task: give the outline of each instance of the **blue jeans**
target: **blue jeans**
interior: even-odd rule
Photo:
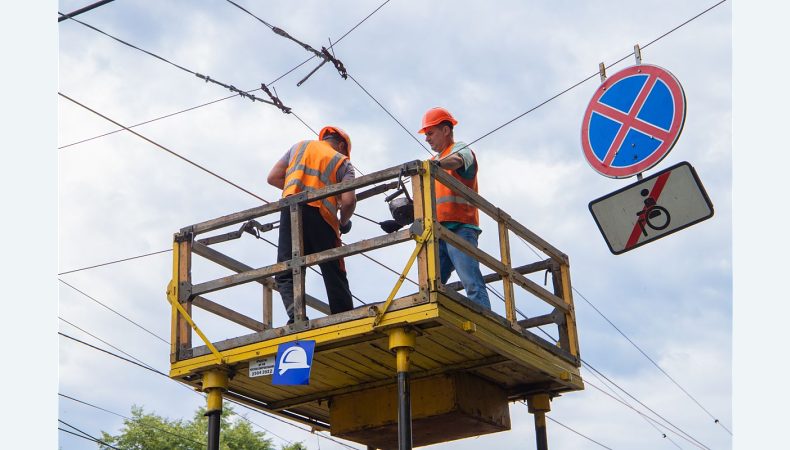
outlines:
[[[491,308],[482,274],[477,260],[442,240],[439,240],[439,261],[441,282],[445,284],[454,270],[456,270],[466,292],[468,298],[483,307],[487,309]],[[453,232],[477,248],[479,231],[467,227],[460,227]]]

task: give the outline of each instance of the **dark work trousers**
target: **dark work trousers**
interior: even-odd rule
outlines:
[[[302,204],[302,219],[304,230],[304,255],[310,254],[337,247],[339,243],[334,230],[321,216],[318,208]],[[352,298],[346,273],[339,260],[319,264],[324,281],[331,313],[335,314],[353,309]],[[277,262],[292,260],[291,223],[289,210],[283,210],[280,217],[278,251]],[[274,277],[285,308],[291,322],[294,320],[293,279],[291,271]]]

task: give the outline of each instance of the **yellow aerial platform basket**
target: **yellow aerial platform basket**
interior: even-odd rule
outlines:
[[[414,161],[315,191],[302,193],[269,204],[186,227],[174,236],[173,277],[166,292],[172,306],[171,377],[208,393],[209,413],[221,411],[223,397],[309,425],[315,429],[377,449],[408,448],[511,429],[508,402],[526,400],[535,416],[539,448],[545,439],[544,413],[549,410],[549,400],[562,393],[583,389],[568,257],[480,196],[428,162]],[[397,186],[396,178],[411,177],[415,221],[410,228],[304,256],[300,226],[292,226],[294,259],[255,269],[212,248],[212,244],[237,237],[257,218],[289,209],[293,225],[301,223],[299,205],[354,189],[376,186],[356,195],[360,201]],[[414,240],[415,248],[396,286],[369,304],[340,314],[305,320],[307,306],[329,315],[329,305],[305,293],[305,271],[312,265]],[[468,244],[437,222],[433,192],[436,181],[448,186],[498,223],[500,255],[494,257]],[[486,283],[503,282],[506,317],[484,309],[460,294],[461,283],[442,284],[438,278],[438,241],[442,239],[472,256],[493,271],[484,277]],[[251,376],[250,366],[277,354],[278,345],[300,340],[316,341],[309,385],[292,386],[272,385],[272,376]],[[206,298],[209,293],[248,283],[259,283],[263,289],[263,310],[260,321]],[[286,270],[294,273],[295,324],[272,328],[273,276]],[[211,342],[191,316],[195,306],[251,330],[249,334]],[[544,253],[547,259],[519,267],[511,266],[509,235],[513,233]],[[192,254],[198,255],[236,273],[219,279],[192,284]],[[547,313],[517,321],[514,292],[521,287],[535,303],[547,308]],[[416,262],[420,288],[415,294],[397,297],[400,284]],[[524,275],[544,271],[551,274],[552,291],[530,280]],[[552,343],[531,331],[538,326],[554,326],[558,340]],[[247,224],[239,231],[201,239],[196,236],[237,224]]]

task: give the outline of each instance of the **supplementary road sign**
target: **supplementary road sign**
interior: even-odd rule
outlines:
[[[308,385],[315,344],[315,340],[300,340],[279,345],[273,375],[272,384],[277,385]]]
[[[617,255],[712,217],[713,213],[713,206],[694,169],[685,161],[589,203],[589,208],[599,229],[604,237],[611,252]]]
[[[581,137],[584,154],[587,160],[596,171],[611,178],[626,178],[642,172],[654,166],[671,150],[680,134],[684,123],[686,106],[684,92],[678,80],[669,72],[657,66],[647,65],[636,65],[618,72],[605,80],[596,91],[589,103],[583,119]]]

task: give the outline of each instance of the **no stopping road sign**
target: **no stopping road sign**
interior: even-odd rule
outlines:
[[[583,119],[581,137],[583,151],[586,159],[594,169],[603,175],[613,178],[626,178],[640,173],[652,167],[664,158],[673,147],[682,130],[685,118],[686,102],[682,87],[677,79],[669,72],[661,67],[650,65],[637,65],[625,69],[609,77],[599,86],[589,103]]]

